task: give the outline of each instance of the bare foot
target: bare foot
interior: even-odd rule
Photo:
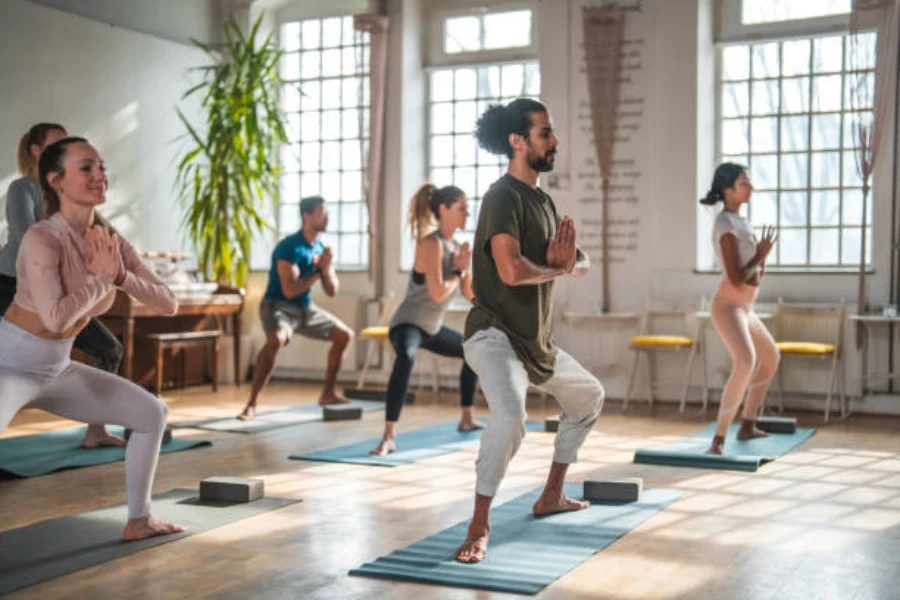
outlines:
[[[377,456],[384,456],[388,454],[393,453],[396,449],[396,447],[394,439],[383,439],[376,448],[370,451],[369,454]]]
[[[473,420],[464,419],[459,422],[458,427],[458,432],[466,432],[476,430],[480,430],[484,428],[484,424],[479,421],[473,419]]]
[[[556,498],[546,498],[542,495],[533,506],[533,515],[536,517],[546,516],[558,513],[581,510],[590,507],[590,502],[576,500],[563,496]]]
[[[103,425],[89,425],[82,443],[82,447],[92,449],[102,447],[122,447],[126,446],[126,440],[121,437],[111,434],[107,431]]]
[[[135,541],[157,536],[174,534],[182,532],[187,529],[183,526],[162,521],[149,516],[133,519],[129,519],[123,533],[123,538],[127,541]]]
[[[481,562],[486,557],[490,532],[490,527],[475,527],[470,524],[466,538],[460,547],[456,550],[455,557],[458,562],[470,564]]]
[[[236,418],[243,421],[247,421],[255,419],[256,413],[256,409],[255,405],[247,405],[244,409]]]
[[[341,404],[346,404],[351,402],[342,395],[336,392],[326,393],[323,392],[318,401],[319,406],[323,406]]]
[[[724,436],[715,435],[708,450],[707,449],[706,454],[711,455],[722,455],[724,446]]]
[[[752,421],[743,421],[736,435],[737,440],[746,440],[758,438],[768,437],[768,433],[761,430],[755,426],[755,422],[751,420]]]

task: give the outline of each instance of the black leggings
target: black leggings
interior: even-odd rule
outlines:
[[[413,368],[417,351],[420,347],[442,356],[453,357],[464,359],[461,334],[447,327],[443,327],[434,335],[429,335],[417,326],[410,324],[401,324],[391,328],[389,335],[396,357],[388,384],[386,412],[386,421],[397,422],[399,418]],[[460,380],[461,405],[465,407],[473,405],[477,376],[463,359]]]
[[[74,346],[87,354],[96,361],[96,368],[114,374],[118,374],[123,356],[123,347],[120,341],[97,319],[91,318],[87,325],[81,330],[75,339]],[[16,278],[0,275],[0,317],[4,314],[13,301],[16,291]]]

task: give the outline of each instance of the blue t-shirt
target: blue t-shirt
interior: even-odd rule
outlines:
[[[308,306],[310,302],[310,294],[309,290],[291,299],[286,298],[283,292],[278,272],[277,264],[279,260],[285,260],[299,267],[301,278],[305,278],[314,273],[317,269],[314,265],[314,259],[324,251],[324,245],[318,237],[314,242],[310,243],[305,237],[301,231],[287,237],[279,242],[273,252],[267,288],[265,294],[266,298],[290,301],[302,307]]]

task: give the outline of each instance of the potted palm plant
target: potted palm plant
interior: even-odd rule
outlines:
[[[271,34],[259,43],[260,17],[246,36],[232,17],[224,25],[224,45],[216,47],[194,40],[194,44],[206,52],[213,62],[197,68],[203,80],[188,90],[182,98],[202,94],[203,124],[193,124],[179,109],[178,113],[191,143],[178,164],[176,185],[184,210],[186,231],[197,253],[197,266],[206,276],[223,285],[244,286],[249,267],[251,241],[255,235],[272,227],[264,218],[263,204],[277,200],[279,168],[276,160],[278,145],[287,141],[283,115],[278,105],[278,95],[282,83],[278,71],[281,52],[274,44]]]

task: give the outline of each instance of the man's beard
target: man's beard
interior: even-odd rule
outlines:
[[[549,151],[543,156],[538,156],[532,155],[529,151],[528,162],[530,168],[537,172],[548,172],[553,170],[553,164],[550,160],[551,157],[555,156],[555,152]]]

